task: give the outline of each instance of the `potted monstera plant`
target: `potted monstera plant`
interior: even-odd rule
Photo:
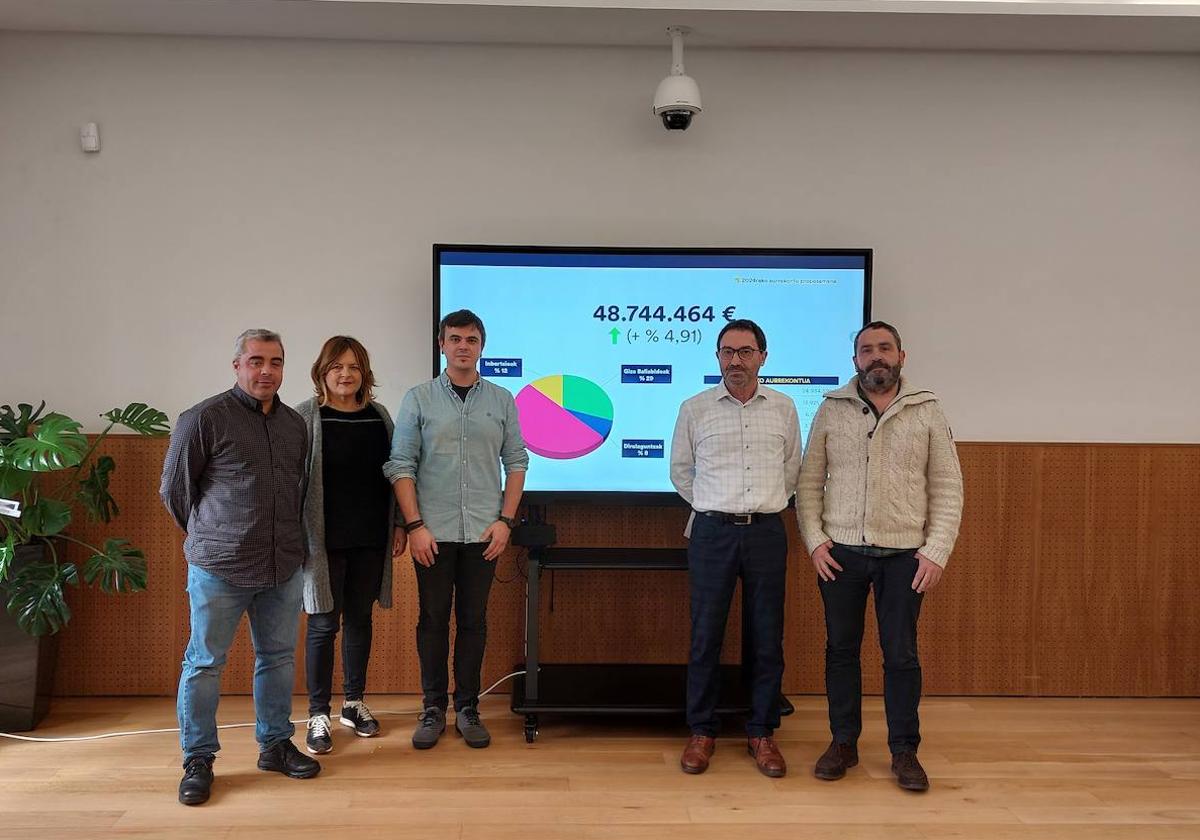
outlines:
[[[30,404],[0,405],[0,586],[7,611],[0,612],[0,658],[5,664],[5,675],[0,680],[0,731],[33,728],[46,712],[56,647],[53,636],[72,618],[65,591],[83,581],[108,593],[131,592],[146,588],[146,562],[142,551],[121,537],[107,536],[100,546],[71,532],[74,513],[82,510],[92,521],[108,524],[119,514],[119,506],[109,491],[109,480],[116,467],[113,457],[96,454],[105,437],[118,426],[146,436],[165,436],[169,430],[166,414],[139,402],[101,414],[109,424],[90,441],[77,421],[61,413],[45,412],[44,401],[36,409]],[[79,546],[87,557],[80,570],[64,553],[68,545]]]

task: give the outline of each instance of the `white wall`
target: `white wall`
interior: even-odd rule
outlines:
[[[876,315],[897,323],[905,335],[910,375],[940,391],[961,440],[1200,441],[1199,359],[1193,350],[1200,307],[1200,57],[930,53],[689,51],[688,70],[700,81],[708,110],[686,134],[667,134],[648,113],[648,97],[668,64],[665,50],[445,47],[361,43],[0,33],[0,403],[42,399],[81,418],[137,398],[174,413],[231,383],[230,342],[248,325],[281,330],[291,356],[283,396],[292,403],[307,395],[308,367],[323,337],[348,330],[368,344],[389,405],[429,371],[430,246],[434,241],[552,244],[874,247]],[[93,119],[101,125],[103,152],[85,156],[78,148],[78,126]],[[583,351],[565,333],[563,354]]]

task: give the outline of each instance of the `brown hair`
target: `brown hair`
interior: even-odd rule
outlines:
[[[439,343],[444,340],[447,327],[455,328],[474,327],[480,332],[480,348],[486,344],[486,332],[482,320],[470,310],[462,309],[450,313],[440,320],[438,332],[438,339]]]
[[[873,321],[863,326],[855,335],[854,340],[854,353],[856,356],[858,351],[857,344],[858,340],[865,331],[876,329],[884,329],[891,333],[895,341],[897,351],[902,350],[902,344],[900,335],[895,327],[888,323],[883,321]]]
[[[311,370],[311,374],[316,398],[319,404],[325,403],[327,399],[324,379],[339,357],[349,350],[353,353],[360,368],[362,376],[362,383],[355,395],[357,401],[364,405],[373,400],[374,396],[373,391],[376,381],[370,366],[369,356],[364,346],[354,337],[339,335],[326,340]]]

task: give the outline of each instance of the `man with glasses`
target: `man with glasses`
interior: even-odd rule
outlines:
[[[717,354],[723,382],[682,403],[672,439],[671,479],[678,492],[694,508],[687,529],[691,622],[691,640],[687,681],[687,722],[692,733],[681,757],[681,769],[693,775],[707,770],[720,723],[717,714],[721,649],[732,595],[739,576],[742,581],[744,625],[749,636],[745,645],[751,711],[747,720],[748,751],[762,774],[776,778],[786,774],[786,764],[772,736],[780,721],[780,691],[784,664],[782,643],[788,545],[781,513],[795,489],[801,460],[798,418],[792,399],[758,382],[758,371],[767,359],[765,334],[753,321],[741,319],[729,322],[718,335]]]

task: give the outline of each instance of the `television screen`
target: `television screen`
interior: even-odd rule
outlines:
[[[434,322],[456,309],[471,309],[483,320],[487,333],[480,364],[481,376],[513,392],[530,459],[524,497],[530,502],[566,501],[671,504],[677,499],[669,478],[670,440],[681,401],[720,382],[716,349],[719,330],[731,320],[745,318],[760,324],[767,338],[767,357],[760,372],[760,381],[794,398],[805,440],[823,392],[844,385],[853,374],[852,335],[869,319],[871,250],[664,249],[434,245]],[[435,351],[434,373],[440,372],[444,361]]]

